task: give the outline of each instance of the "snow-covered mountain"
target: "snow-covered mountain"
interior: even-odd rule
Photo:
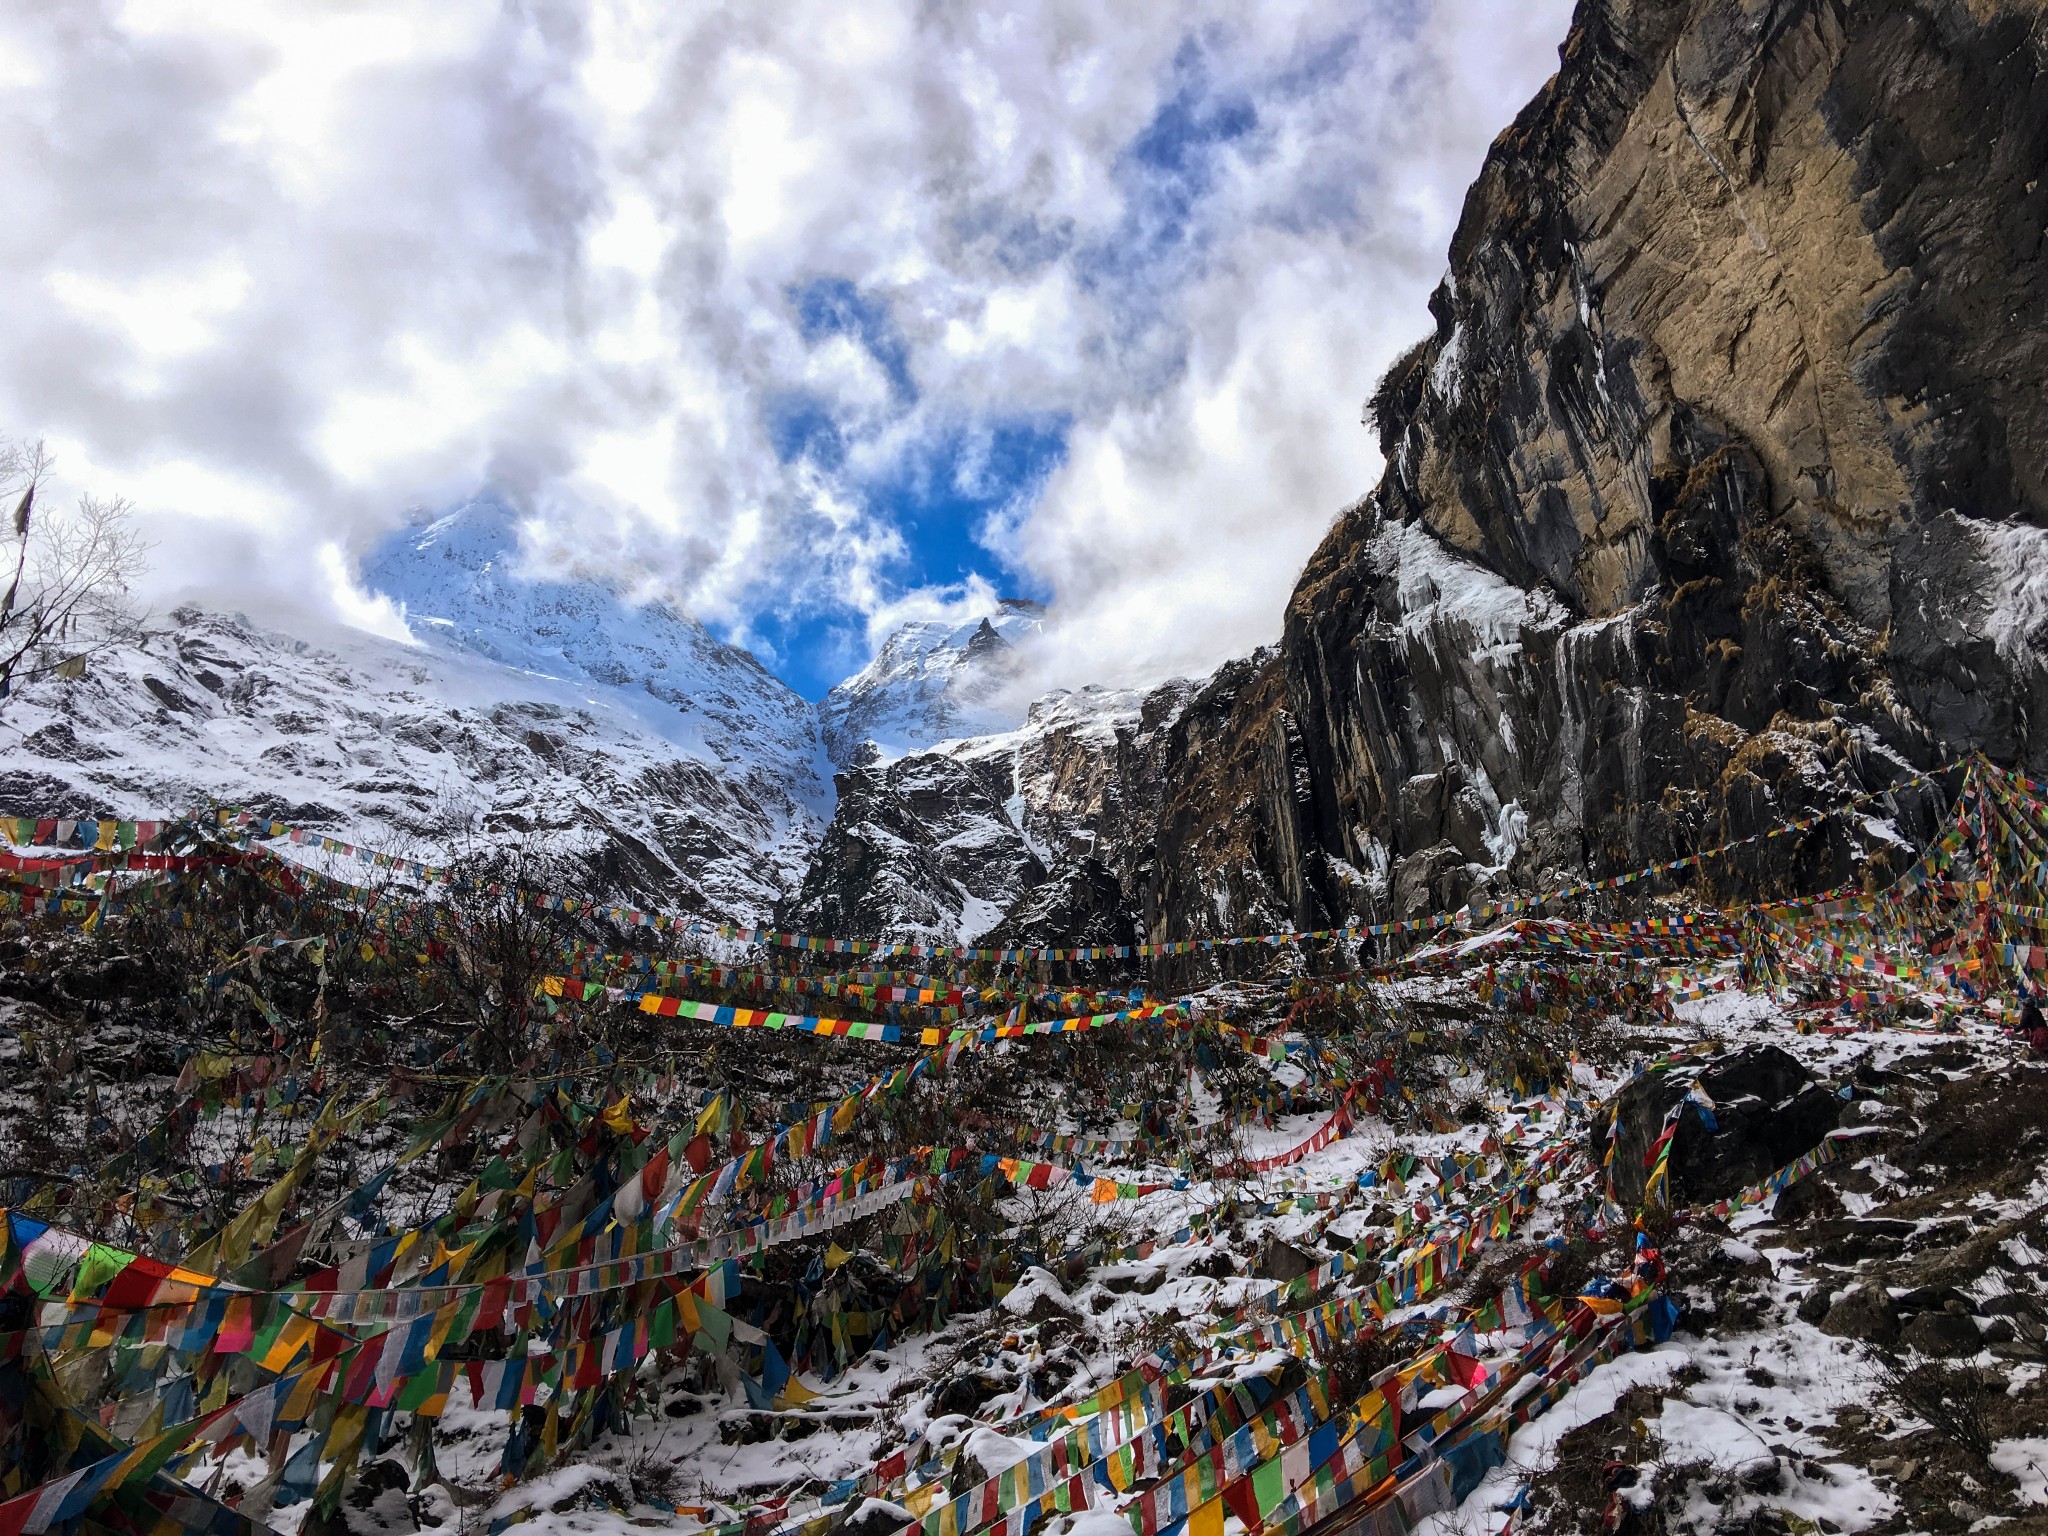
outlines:
[[[790,796],[829,816],[832,795],[812,706],[742,649],[721,643],[698,622],[660,603],[632,606],[598,583],[549,579],[523,570],[516,517],[502,502],[486,494],[388,540],[362,566],[362,584],[398,604],[412,633],[431,651],[480,657],[534,677],[606,690],[606,697],[697,758],[750,772],[767,771],[784,780]]]
[[[948,739],[1012,729],[1019,723],[1017,713],[1002,702],[1013,676],[1017,648],[1043,629],[1043,608],[1026,600],[1005,598],[995,612],[963,624],[918,620],[898,628],[861,672],[835,687],[817,707],[823,739],[833,765],[843,768],[874,757],[892,758]]]
[[[184,607],[140,643],[96,656],[83,679],[44,678],[18,692],[0,723],[0,808],[23,814],[157,816],[214,801],[247,807],[316,830],[432,860],[481,840],[498,841],[543,831],[564,851],[585,853],[591,893],[734,920],[755,921],[801,879],[822,830],[814,757],[722,754],[697,745],[698,722],[623,686],[609,687],[515,670],[478,657],[338,630],[317,645],[232,617]],[[360,878],[363,868],[344,861],[333,872]]]
[[[816,707],[701,624],[660,604],[632,605],[601,584],[534,573],[522,549],[516,514],[486,494],[396,533],[362,563],[362,585],[398,606],[415,645],[296,617],[274,625],[186,606],[137,643],[94,657],[83,679],[45,678],[20,690],[0,719],[0,812],[156,816],[211,802],[237,804],[344,839],[442,858],[479,822],[497,839],[541,829],[587,856],[593,891],[666,909],[755,922],[786,908],[808,875],[837,803],[828,740],[855,751],[870,740],[898,759],[969,731],[1017,725],[992,705],[1012,648],[1040,626],[1035,606],[1014,601],[969,624],[912,623],[889,639],[873,663]],[[950,862],[1014,864],[1007,878],[975,873],[966,883],[990,892],[971,912],[954,879],[935,875],[930,896],[901,887],[891,914],[939,903],[919,926],[949,933],[990,925],[1015,896],[1045,877],[1007,756],[1022,750],[1001,737],[950,745],[938,771],[955,791],[964,774],[991,785],[987,806],[954,805],[951,832],[917,829],[918,840],[958,838]],[[979,837],[989,845],[981,861],[964,851]]]
[[[13,813],[158,815],[211,801],[243,805],[333,835],[437,859],[461,844],[465,822],[505,839],[539,828],[586,855],[592,891],[668,909],[747,921],[762,919],[799,883],[834,807],[813,707],[742,650],[720,643],[696,622],[659,605],[632,607],[595,583],[531,579],[521,570],[516,520],[500,502],[484,496],[393,538],[363,565],[365,584],[401,605],[417,645],[293,619],[289,635],[240,617],[181,607],[141,642],[96,656],[83,679],[46,678],[18,692],[1,720],[0,806]]]

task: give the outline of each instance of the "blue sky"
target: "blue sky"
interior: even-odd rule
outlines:
[[[849,464],[849,443],[863,428],[842,420],[831,399],[801,388],[772,396],[763,407],[777,460],[831,478],[878,523],[897,532],[901,549],[881,565],[886,576],[904,590],[965,588],[977,577],[1003,595],[1050,601],[1052,588],[1028,569],[1019,569],[982,539],[990,515],[1032,503],[1063,456],[1069,422],[1062,415],[1014,416],[990,413],[939,419],[878,465]],[[864,295],[847,279],[814,278],[792,287],[789,298],[808,344],[841,337],[856,341],[886,381],[890,409],[878,430],[884,432],[915,412],[921,403],[907,345],[892,320],[886,302]],[[807,697],[818,698],[862,663],[869,643],[858,615],[828,601],[793,611],[765,610],[752,625],[776,656],[780,674]]]
[[[857,667],[906,618],[966,619],[1004,594],[1050,605],[1035,684],[1148,683],[1205,670],[1275,636],[1291,581],[1332,517],[1379,473],[1358,409],[1384,367],[1422,332],[1462,195],[1488,144],[1551,71],[1570,9],[1562,0],[1135,0],[1113,7],[885,0],[794,0],[769,8],[604,0],[542,11],[483,0],[369,0],[337,10],[255,0],[235,7],[128,7],[73,27],[60,6],[0,12],[0,151],[15,174],[0,275],[25,301],[0,311],[0,433],[49,438],[69,489],[129,495],[157,536],[153,596],[290,610],[312,601],[347,621],[400,634],[404,621],[349,575],[413,508],[451,505],[489,486],[523,514],[535,566],[678,605],[813,696]]]

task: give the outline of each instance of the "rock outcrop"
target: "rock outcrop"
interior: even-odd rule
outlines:
[[[1665,860],[1833,804],[1974,748],[2029,765],[2043,760],[2040,556],[2048,553],[2048,286],[2039,257],[2048,211],[2048,109],[2038,8],[2016,4],[1742,5],[1731,0],[1587,1],[1576,16],[1558,75],[1496,144],[1466,202],[1429,337],[1390,372],[1369,407],[1389,466],[1376,493],[1344,516],[1307,567],[1287,611],[1284,684],[1310,756],[1312,846],[1362,869],[1394,871],[1372,910],[1405,912],[1488,884]],[[1837,817],[1824,831],[1757,851],[1709,876],[1752,890],[1826,882],[1890,855],[1891,830]],[[1295,908],[1303,919],[1355,907],[1354,891],[1327,880]],[[1925,831],[1924,800],[1897,810]]]
[[[1671,1204],[1698,1205],[1722,1199],[1752,1186],[1815,1148],[1839,1122],[1842,1102],[1791,1055],[1776,1046],[1754,1046],[1702,1067],[1642,1075],[1618,1096],[1613,1157],[1606,1159],[1605,1125],[1591,1155],[1609,1166],[1616,1198],[1631,1210],[1643,1205],[1652,1149],[1676,1115],[1668,1162]]]
[[[1377,490],[1343,515],[1302,574],[1277,655],[1241,678],[1230,716],[1169,764],[1156,849],[1160,911],[1194,932],[1245,930],[1262,907],[1302,925],[1439,910],[1484,893],[1666,860],[1830,807],[1976,749],[2038,771],[2048,759],[2048,318],[2048,90],[2039,7],[2016,3],[1746,5],[1733,0],[1586,0],[1553,80],[1494,146],[1464,207],[1429,336],[1388,373],[1369,406],[1388,468]],[[1797,890],[1894,869],[1931,827],[1936,797],[1920,790],[1714,863],[1706,876],[1720,892]],[[1228,903],[1187,898],[1254,884]]]
[[[1008,781],[984,764],[966,763],[944,753],[926,752],[837,774],[838,803],[834,820],[784,917],[790,925],[815,933],[951,943],[980,936],[1011,905],[1045,878],[1045,868],[1007,813]]]
[[[1032,705],[1025,723],[1014,731],[956,741],[851,768],[835,776],[839,807],[800,888],[781,910],[788,926],[837,935],[999,943],[1130,943],[1136,930],[1131,894],[1148,888],[1147,854],[1168,737],[1190,689],[1178,682],[1146,695],[1101,688],[1055,693]]]

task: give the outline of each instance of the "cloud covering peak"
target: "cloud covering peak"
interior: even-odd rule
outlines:
[[[69,480],[131,495],[154,517],[164,586],[350,598],[340,573],[416,506],[451,504],[487,485],[522,512],[534,560],[680,605],[814,694],[867,659],[887,619],[1009,591],[1048,601],[1047,680],[1141,682],[1206,666],[1275,634],[1286,588],[1332,514],[1378,470],[1357,406],[1400,346],[1418,336],[1463,190],[1488,142],[1551,69],[1568,14],[1563,0],[1397,0],[1383,4],[932,5],[913,0],[733,7],[659,3],[232,4],[221,0],[104,0],[0,15],[0,153],[15,171],[0,257],[14,300],[0,312],[0,429],[51,438]]]

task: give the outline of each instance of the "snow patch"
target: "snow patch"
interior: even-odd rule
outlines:
[[[1989,1461],[1993,1467],[2014,1477],[2019,1483],[2019,1496],[2029,1504],[2048,1505],[2048,1438],[2015,1438],[1998,1442],[1991,1451]]]
[[[1960,520],[1979,545],[1992,580],[1982,629],[2009,660],[2038,662],[2039,637],[2048,632],[2048,530],[2016,522],[1992,522],[1971,519]]]
[[[1519,654],[1525,631],[1563,624],[1566,616],[1556,601],[1541,591],[1527,591],[1454,552],[1420,522],[1387,524],[1374,536],[1374,563],[1396,573],[1398,600],[1403,611],[1405,631],[1418,639],[1435,623],[1459,623],[1471,632],[1478,651],[1502,662]]]

